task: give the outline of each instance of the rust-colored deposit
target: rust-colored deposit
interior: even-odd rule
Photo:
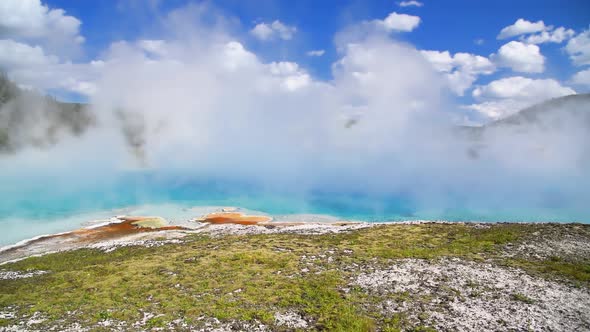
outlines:
[[[72,232],[72,233],[82,238],[79,240],[93,242],[103,240],[117,238],[138,233],[150,232],[164,230],[181,230],[185,229],[184,227],[168,225],[164,219],[157,217],[121,217],[122,222],[109,224],[100,227],[80,229]]]
[[[266,216],[253,216],[245,215],[241,213],[237,212],[217,212],[215,213],[211,213],[198,220],[198,221],[210,223],[215,224],[230,224],[251,225],[255,225],[262,224],[270,222],[273,218]]]
[[[59,239],[71,243],[76,243],[97,242],[103,240],[115,239],[129,235],[140,233],[151,232],[163,230],[184,230],[184,227],[169,225],[165,219],[158,217],[119,217],[120,222],[112,223],[100,226],[89,228],[84,228],[64,233],[44,236],[35,239],[26,243],[21,246],[13,247],[7,250],[7,252],[13,251],[23,247],[53,239]]]

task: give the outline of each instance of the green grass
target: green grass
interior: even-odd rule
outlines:
[[[108,253],[97,250],[86,249],[35,257],[3,266],[7,270],[46,270],[50,273],[32,278],[16,280],[0,280],[0,308],[14,307],[22,317],[39,311],[51,318],[42,324],[49,326],[59,319],[65,324],[75,321],[90,326],[104,319],[131,322],[140,321],[145,313],[159,314],[147,321],[146,328],[162,327],[176,319],[197,324],[199,317],[214,317],[222,321],[259,321],[273,327],[275,312],[294,311],[312,320],[316,329],[339,331],[407,330],[428,331],[426,326],[409,326],[403,314],[382,318],[369,308],[376,299],[355,288],[346,294],[342,291],[353,272],[344,272],[341,267],[366,263],[388,265],[393,259],[410,258],[433,259],[444,256],[460,257],[471,260],[495,259],[499,264],[514,265],[548,277],[564,277],[584,283],[590,274],[588,262],[576,263],[551,260],[538,261],[508,260],[499,255],[499,249],[505,244],[518,241],[544,226],[509,224],[501,224],[484,229],[458,224],[446,224],[380,226],[348,233],[312,236],[289,234],[211,237],[190,235],[182,244],[169,244],[157,247],[123,247]],[[317,256],[313,264],[307,265],[303,257]],[[11,319],[3,319],[0,326],[11,324]],[[332,260],[323,259],[318,255],[330,255]],[[397,294],[398,300],[404,302],[404,294]],[[305,273],[300,272],[305,268],[310,270]]]
[[[533,273],[544,275],[552,275],[559,276],[570,279],[578,283],[587,284],[590,282],[590,261],[571,262],[553,259],[546,259],[534,261],[521,259],[510,260],[506,263],[511,266],[521,268]]]

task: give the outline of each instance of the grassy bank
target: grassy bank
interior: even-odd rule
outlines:
[[[296,313],[308,323],[307,329],[361,331],[429,330],[429,325],[409,321],[403,313],[384,315],[373,307],[384,298],[350,286],[349,281],[367,268],[385,267],[398,260],[410,258],[433,260],[443,257],[458,257],[468,261],[489,262],[501,266],[519,268],[536,277],[567,283],[580,288],[588,288],[590,281],[590,260],[585,255],[531,254],[517,249],[522,243],[538,243],[572,237],[590,242],[590,227],[584,225],[518,224],[505,224],[477,226],[458,224],[423,224],[419,225],[385,225],[345,233],[316,235],[281,234],[212,236],[204,235],[189,235],[179,243],[150,247],[132,246],[119,248],[110,252],[86,249],[35,257],[0,267],[12,271],[49,271],[43,275],[13,280],[0,280],[0,311],[13,313],[0,319],[0,326],[11,326],[37,314],[45,319],[32,325],[36,329],[69,326],[75,323],[97,330],[112,330],[105,321],[114,322],[130,329],[134,326],[149,329],[163,327],[180,329],[184,326],[202,327],[209,321],[231,322],[239,330],[251,324],[262,324],[273,330],[293,330],[298,328],[277,325],[277,313]],[[390,301],[409,301],[409,294],[385,294]],[[514,301],[527,302],[525,295],[513,294]]]

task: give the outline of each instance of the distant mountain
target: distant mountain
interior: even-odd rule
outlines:
[[[514,126],[541,125],[553,127],[570,119],[587,124],[590,130],[590,94],[576,94],[552,99],[535,105],[520,111],[512,115],[486,125],[487,129],[501,126]]]
[[[539,130],[566,129],[567,126],[577,126],[584,125],[590,132],[590,94],[575,94],[548,100],[519,111],[505,118],[478,127],[472,126],[460,126],[458,129],[458,134],[469,139],[480,139],[484,133],[497,130],[510,130],[525,131],[531,129]]]
[[[480,127],[471,127],[465,126],[459,127],[455,134],[467,144],[467,155],[473,159],[479,159],[489,148],[500,149],[513,149],[517,145],[521,148],[518,153],[523,153],[522,147],[527,146],[529,152],[544,153],[548,151],[569,151],[578,156],[575,162],[583,167],[590,167],[590,94],[577,94],[552,99],[527,108],[505,118],[490,123]]]
[[[0,73],[0,152],[11,152],[27,146],[40,147],[46,147],[56,144],[63,136],[78,136],[95,124],[95,119],[85,104],[60,102],[51,97],[44,96],[36,92],[20,88],[4,75]]]

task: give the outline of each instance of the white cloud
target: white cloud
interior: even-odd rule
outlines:
[[[590,64],[590,29],[583,31],[573,38],[569,40],[565,48],[566,51],[569,55],[571,60],[574,64],[579,66],[584,65]]]
[[[497,37],[497,39],[505,39],[523,34],[527,34],[544,31],[547,29],[543,21],[531,22],[521,18],[519,18],[515,23],[502,29],[500,33]]]
[[[336,47],[339,52],[343,50],[351,43],[356,43],[364,40],[370,36],[374,37],[379,36],[385,38],[389,34],[396,32],[410,32],[417,28],[421,22],[421,17],[393,12],[383,19],[376,19],[364,21],[357,24],[351,25],[336,33],[334,40]]]
[[[65,90],[77,93],[81,95],[88,96],[92,96],[97,92],[97,88],[95,82],[83,81],[79,80],[73,77],[67,77],[60,83],[59,87]]]
[[[520,17],[515,23],[504,28],[497,37],[499,39],[505,39],[520,36],[520,40],[528,44],[561,43],[571,38],[575,34],[574,30],[563,27],[555,28],[551,25],[545,25],[544,21],[530,22]]]
[[[139,47],[149,53],[154,55],[161,56],[165,55],[167,53],[166,46],[166,42],[163,40],[141,40],[137,42],[137,43]]]
[[[45,54],[43,49],[39,46],[35,46],[33,47],[26,44],[16,42],[12,40],[0,40],[0,68],[7,70],[39,66],[45,66],[59,62],[57,58],[53,56],[49,56]]]
[[[399,14],[395,12],[391,12],[385,19],[381,20],[374,20],[373,22],[380,28],[388,32],[396,31],[403,32],[409,32],[417,28],[421,21],[420,17],[411,15],[403,14]]]
[[[550,25],[548,27],[543,21],[531,22],[521,18],[512,25],[503,28],[497,38],[498,39],[504,39],[519,36],[521,41],[529,44],[556,43],[561,43],[571,38],[576,33],[571,29],[567,29],[564,27],[553,28],[555,27]]]
[[[504,67],[509,67],[514,71],[528,73],[539,73],[544,71],[545,57],[540,52],[540,48],[536,45],[530,44],[526,44],[516,41],[512,41],[500,47],[497,54],[492,55],[492,58],[497,65]]]
[[[39,46],[32,46],[10,40],[0,40],[0,67],[7,73],[10,78],[14,80],[19,84],[41,90],[54,89],[59,89],[82,94],[87,95],[93,94],[96,90],[93,82],[98,74],[101,62],[99,61],[94,61],[89,64],[76,64],[60,62],[57,56],[46,54],[43,48]]]
[[[487,75],[493,73],[496,69],[493,63],[487,58],[482,56],[465,53],[457,53],[453,56],[447,51],[421,51],[421,54],[433,65],[436,70],[445,74],[449,83],[450,89],[458,95],[463,95],[465,91],[471,87],[479,75]]]
[[[321,49],[322,50],[311,50],[306,53],[306,55],[311,56],[319,57],[324,55],[325,54],[325,50]]]
[[[402,7],[409,7],[413,6],[418,7],[422,7],[424,4],[421,2],[413,0],[409,0],[411,1],[403,1],[398,3],[399,6]]]
[[[540,97],[547,98],[552,98],[558,96],[566,95],[576,93],[570,88],[561,86],[560,83],[552,79],[532,79],[519,76],[515,76],[494,81],[484,86],[479,87],[474,90],[473,96],[477,98],[507,98],[528,99]]]
[[[271,38],[274,34],[274,30],[271,28],[269,24],[263,23],[259,23],[250,31],[254,36],[260,40],[267,40]]]
[[[236,41],[232,41],[222,46],[223,66],[227,69],[231,71],[235,71],[241,68],[250,67],[258,61],[255,55],[244,48],[242,44]]]
[[[486,85],[474,89],[472,96],[481,103],[466,106],[465,108],[473,110],[491,119],[496,119],[505,117],[514,113],[522,109],[552,98],[568,95],[577,93],[573,89],[563,86],[555,80],[551,79],[532,79],[519,76],[515,76],[494,81]]]
[[[299,65],[297,63],[293,62],[271,62],[269,65],[270,72],[274,75],[282,76],[286,76],[291,75],[298,73],[299,69]]]
[[[66,43],[72,43],[77,44],[81,43],[85,40],[79,33],[81,21],[74,17],[66,15],[65,11],[61,9],[51,9],[39,0],[2,0],[0,3],[0,37],[15,39],[19,40],[23,39],[40,41],[43,40],[55,45],[62,45]]]
[[[53,65],[37,67],[18,68],[8,71],[8,76],[17,83],[37,89],[43,92],[50,90],[63,92],[74,93],[86,96],[90,96],[97,92],[96,81],[100,74],[99,70],[91,65],[86,63],[81,64],[63,63],[53,64]]]
[[[579,72],[573,75],[572,80],[571,78],[572,83],[582,85],[589,87],[590,87],[590,69],[586,69]]]
[[[282,78],[281,86],[285,89],[289,91],[294,91],[300,89],[309,85],[312,81],[311,77],[305,71],[301,69],[297,63],[291,62],[271,62],[268,66],[271,74]]]
[[[425,50],[420,52],[434,67],[437,71],[444,72],[450,72],[453,67],[453,58],[448,51],[429,51]]]
[[[259,40],[266,41],[274,39],[279,38],[283,40],[288,40],[292,39],[297,30],[296,26],[289,26],[284,24],[278,20],[276,20],[270,24],[262,22],[256,25],[250,32],[253,35]]]
[[[553,30],[549,30],[543,31],[537,34],[530,35],[525,38],[521,38],[521,40],[527,43],[532,44],[540,44],[549,42],[554,43],[561,43],[566,40],[570,39],[575,33],[573,29],[567,29],[563,27],[560,27]]]

